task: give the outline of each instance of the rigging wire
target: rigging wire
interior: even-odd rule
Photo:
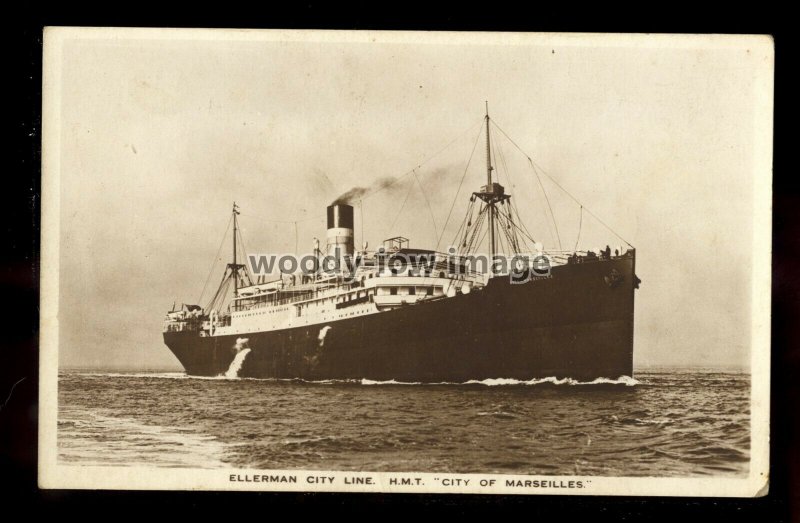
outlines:
[[[220,254],[232,222],[233,216],[232,214],[228,222],[217,252],[207,277],[202,291],[197,301],[198,304],[201,303],[214,269],[219,259]]]
[[[250,284],[252,284],[252,280],[249,268],[249,264],[246,263],[247,259],[247,250],[243,238],[241,225],[238,229],[238,234],[239,242],[241,247],[242,255],[242,260],[245,261],[241,264],[244,266],[245,274],[248,279]]]
[[[468,206],[467,212],[455,234],[454,241],[457,240],[458,250],[462,249],[462,244],[465,245],[468,228],[472,226],[472,219],[475,203],[475,198],[470,198],[470,202]],[[462,229],[463,231],[463,239],[462,236]]]
[[[488,231],[488,228],[481,237],[480,233],[484,222],[488,213],[489,206],[482,203],[478,217],[470,235],[469,241],[463,253],[473,252],[473,247],[477,250],[480,246],[484,237]],[[475,243],[476,239],[480,240],[476,243]]]
[[[495,145],[495,149],[498,149],[501,162],[503,166],[503,171],[508,181],[509,186],[513,189],[516,189],[511,179],[511,173],[510,169],[508,169],[500,142],[496,140]]]
[[[489,228],[487,227],[486,229],[481,232],[483,233],[479,235],[478,243],[474,245],[476,250],[480,248],[488,234]],[[484,213],[484,215],[488,215],[488,211]]]
[[[543,194],[545,198],[555,230],[558,244],[560,251],[562,248],[562,246],[556,220],[546,191],[542,183],[537,170],[534,167],[534,173],[535,173]],[[533,167],[532,160],[530,165]]]
[[[550,220],[547,220],[547,213],[545,209],[545,217],[549,228],[551,221],[555,234],[555,238],[561,251],[562,247],[556,219],[546,191],[535,168],[534,167],[534,172],[537,176],[537,180],[544,196],[550,213]],[[492,120],[491,123],[499,131],[532,162],[532,160],[526,155],[512,139]],[[504,161],[504,169],[509,183],[513,188],[513,184],[510,177],[510,172],[505,164],[503,153],[498,143],[496,149],[500,148],[501,159]],[[552,231],[548,230],[552,237]]]
[[[458,253],[467,253],[471,251],[471,248],[480,227],[485,217],[484,212],[483,204],[481,204],[479,210],[478,215],[475,219],[475,222],[471,229],[468,227],[464,228],[464,235],[463,239],[459,244]]]
[[[475,206],[476,198],[472,197],[469,204],[467,212],[456,234],[456,238],[460,238],[462,228],[464,236],[461,242],[466,242],[467,233],[469,228],[473,225],[473,218]],[[476,222],[480,216],[480,208],[478,214],[479,215],[475,218]]]
[[[510,252],[510,246],[507,248],[504,244],[505,231],[500,214],[497,208],[492,208],[492,213],[494,214],[496,221],[500,226],[500,228],[503,232],[503,234],[496,234],[496,240],[500,247],[499,252],[502,253]]]
[[[519,242],[516,236],[516,229],[513,228],[512,224],[513,220],[510,214],[505,214],[505,226],[504,231],[509,242],[510,246],[510,255],[518,254],[520,252],[519,247]]]
[[[459,185],[448,213],[447,218],[443,227],[442,232],[438,239],[434,250],[438,251],[441,240],[444,235],[445,231],[453,210],[467,173],[476,148],[481,135],[482,135],[482,129],[476,137],[475,141]]]
[[[589,209],[584,206],[579,200],[563,187],[551,176],[543,169],[534,162],[530,156],[512,139],[508,135],[500,126],[494,123],[498,130],[527,158],[537,175],[538,178],[537,168],[555,184],[560,189],[572,199],[576,203],[582,207],[603,226],[618,238],[624,242],[633,249],[633,245],[622,237],[613,229],[604,222]]]
[[[536,242],[527,232],[520,228],[517,224],[512,221],[511,224],[523,237],[524,238],[528,238],[526,239],[530,240],[534,245]]]
[[[578,234],[576,240],[575,246],[573,250],[577,251],[578,244],[579,242],[582,229],[583,206],[581,204],[580,209],[579,227]]]
[[[227,294],[227,290],[229,286],[230,282],[230,278],[228,276],[228,272],[227,267],[217,289],[214,295],[211,299],[205,310],[209,310],[209,311],[214,309],[219,296]]]
[[[405,206],[414,187],[413,183],[409,185],[409,189],[397,214],[389,229],[390,235],[394,229],[394,227],[399,219]]]
[[[512,214],[512,210],[509,206],[509,210],[505,213],[500,211],[501,218],[501,223],[504,227],[503,230],[511,246],[514,250],[510,254],[520,253],[519,245],[519,241],[517,237],[517,228],[514,222]]]
[[[496,147],[495,147],[491,149],[492,158],[494,170],[497,170],[499,166],[496,157]],[[496,141],[491,139],[492,134],[491,133],[491,125],[487,130],[487,132],[490,136],[490,141],[492,144],[496,144]],[[497,180],[498,184],[500,182],[499,178],[499,174],[498,172]],[[488,120],[491,122],[491,119]]]
[[[519,245],[516,235],[517,231],[535,244],[536,243],[520,216],[518,207],[513,200],[508,202],[506,212],[489,206],[482,206],[473,225],[471,226],[474,202],[472,198],[467,214],[456,232],[456,240],[463,233],[463,241],[459,242],[459,250],[465,245],[468,252],[474,247],[480,247],[489,230],[481,232],[481,226],[490,211],[503,228],[503,235],[498,236],[501,249],[507,248],[518,250]],[[435,250],[439,248],[473,158],[478,142],[483,133],[482,125],[477,135],[441,233],[439,233],[433,209],[416,170],[443,152],[484,121],[482,120],[472,126],[438,151],[407,172],[365,194],[359,201],[362,235],[363,241],[363,200],[368,198],[400,182],[412,174],[421,190],[431,217],[437,242]],[[557,223],[549,197],[540,176],[540,171],[575,202],[580,206],[579,229],[575,247],[576,251],[582,231],[582,218],[584,209],[614,235],[631,247],[632,245],[587,208],[536,163],[501,127],[491,120],[491,124],[526,157],[537,179],[538,184],[546,201],[559,249],[563,250]],[[266,222],[292,224],[295,232],[295,252],[297,251],[299,239],[298,223],[323,218],[325,214],[294,220],[277,220],[260,217],[247,213],[240,213]],[[502,148],[496,140],[497,146],[491,151],[499,182],[500,174],[500,163],[496,160],[499,153],[503,172],[512,188],[514,187]],[[217,262],[233,217],[231,217],[206,280],[198,302],[202,301]],[[220,296],[220,291],[226,292],[230,282],[223,279],[210,305],[214,305]],[[414,184],[412,183],[391,228],[395,226],[411,194]],[[246,250],[241,229],[235,232],[246,255]],[[250,279],[248,267],[244,263],[245,275]],[[492,130],[490,126],[486,131],[491,141]],[[513,220],[516,213],[517,220]]]
[[[434,214],[431,206],[426,194],[425,188],[422,185],[417,175],[415,170],[412,170],[414,176],[421,191],[428,208],[434,228],[435,235],[433,236],[438,238],[438,229],[436,223]]]
[[[506,163],[505,157],[499,140],[496,144],[496,148],[499,149],[500,157],[504,167],[504,171],[509,184],[513,189],[515,187],[511,178],[511,172]],[[555,222],[554,217],[550,220],[546,209],[542,206],[542,210],[544,214],[546,226],[551,239],[555,246],[556,238],[553,227]],[[519,219],[520,216],[519,210],[514,198],[510,199],[512,205]],[[527,232],[532,241],[535,243],[530,232],[524,222],[520,217],[520,222],[522,226]],[[493,120],[491,120],[491,124],[497,128],[502,134],[502,129],[496,126]]]
[[[432,155],[424,159],[423,161],[407,172],[397,177],[389,183],[384,184],[366,193],[362,198],[365,199],[383,190],[392,186],[404,178],[415,172],[415,170],[420,168],[431,160],[436,157],[462,138],[475,128],[483,123],[483,117],[482,120],[471,126],[463,132],[457,137]]]
[[[376,188],[361,197],[360,202],[394,185],[409,176],[417,169],[419,169],[424,165],[439,155],[483,123],[483,117],[481,120],[472,125],[467,129],[432,155],[427,157],[414,168],[396,177],[391,181]],[[239,214],[259,219],[264,222],[290,224],[301,223],[307,221],[325,218],[326,214],[322,214],[304,218],[299,218],[292,220],[285,220],[268,218],[259,216],[249,213],[241,213]],[[362,226],[363,224],[363,215],[362,217]]]
[[[518,250],[519,248],[519,244],[516,238],[516,229],[520,229],[513,223],[513,214],[517,214],[517,221],[521,222],[524,227],[524,221],[521,220],[519,212],[515,205],[515,198],[510,198],[506,201],[507,209],[507,219],[514,227],[513,233],[514,239],[514,248]],[[505,158],[502,147],[499,141],[495,141],[495,147],[499,152],[500,159],[503,166],[503,171],[510,187],[512,190],[516,188],[511,178],[511,171],[508,167]],[[495,124],[491,122],[493,126]]]
[[[510,209],[517,215],[517,220],[533,243],[536,243],[526,225],[524,220],[521,217],[518,206],[516,203],[516,198],[510,198],[508,202]],[[496,142],[496,147],[499,151],[500,158],[503,165],[504,172],[508,181],[509,185],[512,189],[516,188],[511,178],[511,171],[507,166],[504,153],[500,141]],[[552,236],[552,231],[549,230],[549,220],[545,220],[548,224],[548,233]],[[521,229],[514,224],[516,229],[520,230]],[[495,125],[493,119],[490,124]],[[546,213],[545,214],[545,218],[547,218]]]
[[[514,224],[516,228],[525,234],[527,234],[527,236],[535,245],[536,241],[528,229],[524,221],[521,219],[518,207],[513,197],[510,201],[513,209],[517,216],[517,221],[522,228],[518,227],[517,223]]]

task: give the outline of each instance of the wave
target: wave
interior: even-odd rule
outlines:
[[[660,426],[661,425],[672,424],[674,421],[667,419],[648,419],[634,418],[634,422],[641,425],[656,425]]]
[[[246,380],[251,381],[288,382],[324,385],[349,384],[355,384],[367,386],[384,386],[389,385],[400,386],[423,385],[429,386],[434,385],[452,385],[513,386],[549,385],[570,386],[593,385],[613,385],[634,386],[642,384],[642,382],[630,376],[621,376],[615,379],[602,377],[589,381],[582,381],[571,378],[546,377],[527,380],[522,380],[511,378],[491,378],[480,380],[470,380],[463,382],[412,382],[398,381],[394,379],[387,380],[355,379],[340,379],[308,380],[300,378],[257,378],[245,377],[239,378],[231,375],[205,376],[195,376],[180,372],[156,373],[118,373],[71,373],[72,376],[142,378],[173,379],[221,380],[232,381]]]
[[[358,383],[365,385],[422,385],[425,383],[419,382],[404,382],[393,380],[380,381],[365,379],[355,380]],[[440,384],[445,384],[443,383],[437,383]]]
[[[355,380],[363,385],[469,385],[502,386],[537,385],[543,384],[562,385],[614,385],[635,386],[640,384],[641,382],[629,376],[622,376],[616,379],[602,377],[589,381],[581,381],[570,378],[563,378],[549,377],[537,379],[526,380],[522,380],[510,378],[492,378],[481,380],[469,380],[465,382],[433,382],[429,383],[419,382],[403,382],[394,380],[378,381],[366,379]],[[353,382],[353,380],[341,380]]]
[[[174,372],[69,372],[61,373],[59,377],[71,377],[75,376],[86,377],[97,377],[101,378],[106,377],[143,378],[179,379],[194,378],[194,376],[190,376],[183,372],[178,371]]]
[[[70,372],[59,375],[62,378],[81,377],[96,378],[139,378],[150,379],[207,380],[237,381],[241,379],[256,379],[258,378],[240,378],[236,376],[223,374],[212,376],[206,376],[190,375],[184,372],[154,372],[150,373],[146,372]],[[265,381],[273,379],[258,379]]]
[[[225,467],[223,460],[230,445],[219,440],[216,436],[208,435],[187,428],[157,425],[126,417],[117,417],[90,412],[69,412],[70,419],[59,419],[59,460],[68,463],[79,463],[89,465],[135,466],[144,462],[150,465],[172,467],[213,468]],[[109,451],[97,453],[98,447]]]
[[[530,385],[550,384],[555,385],[567,385],[571,386],[580,385],[618,385],[631,386],[640,385],[639,381],[632,377],[626,376],[622,376],[616,379],[602,377],[589,381],[581,381],[570,378],[564,378],[548,377],[539,379],[523,380],[504,378],[499,378],[480,380],[469,380],[463,384],[478,384],[488,386]]]

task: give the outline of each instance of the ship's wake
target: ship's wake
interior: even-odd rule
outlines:
[[[402,382],[394,380],[380,381],[376,381],[367,379],[353,380],[363,385],[471,385],[494,386],[524,386],[550,384],[551,385],[565,385],[569,386],[582,385],[614,385],[635,386],[640,384],[641,382],[629,376],[622,376],[616,379],[602,377],[589,381],[583,381],[567,378],[546,377],[541,379],[521,380],[509,378],[493,378],[481,380],[471,380],[464,382],[436,382],[432,383],[412,382]]]
[[[464,384],[478,384],[488,386],[519,385],[538,385],[542,384],[563,385],[615,385],[634,386],[641,383],[634,378],[629,376],[621,376],[615,379],[602,377],[589,381],[581,381],[570,378],[564,378],[548,377],[539,379],[523,380],[501,378],[495,379],[471,380]]]
[[[218,376],[195,376],[180,372],[168,373],[72,373],[83,376],[133,378],[192,379],[204,380],[239,379],[254,381],[279,382],[290,382],[315,385],[347,385],[380,386],[483,386],[491,387],[502,386],[525,386],[544,385],[567,386],[589,386],[608,385],[633,387],[645,383],[630,376],[622,376],[615,379],[602,377],[589,381],[582,381],[571,378],[563,378],[549,377],[527,380],[522,380],[510,378],[495,378],[480,380],[471,380],[464,382],[407,382],[394,380],[348,379],[338,379],[310,380],[298,378],[239,378],[239,373],[246,357],[252,349],[246,348],[237,353],[234,359],[225,373]],[[70,373],[66,373],[64,377],[68,377]]]

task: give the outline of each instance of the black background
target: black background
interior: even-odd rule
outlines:
[[[0,500],[8,518],[11,506],[30,515],[43,511],[109,518],[128,517],[216,517],[231,520],[262,521],[316,515],[326,519],[345,516],[426,514],[431,516],[520,517],[528,521],[547,520],[633,521],[713,518],[720,521],[800,521],[800,452],[797,445],[800,428],[798,324],[800,287],[798,215],[800,211],[797,168],[786,165],[788,106],[787,100],[791,37],[778,26],[789,15],[765,11],[757,4],[727,5],[724,12],[698,12],[696,5],[639,4],[635,9],[596,2],[591,9],[572,4],[556,9],[543,4],[483,5],[460,3],[434,9],[431,4],[377,3],[349,6],[312,2],[280,7],[273,5],[195,4],[185,11],[164,12],[164,4],[117,4],[114,13],[88,9],[79,13],[72,4],[58,9],[34,8],[6,19],[3,113],[7,133],[2,178],[2,262],[0,266],[0,300],[3,304],[0,351],[0,475],[3,481]],[[776,50],[775,132],[773,222],[773,331],[771,426],[771,482],[769,495],[755,499],[433,495],[42,491],[36,487],[37,407],[41,102],[41,31],[45,25],[108,26],[287,28],[498,31],[706,33],[740,33],[773,34]]]

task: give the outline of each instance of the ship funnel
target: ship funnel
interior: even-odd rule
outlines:
[[[337,247],[342,255],[354,256],[354,233],[353,229],[354,219],[354,208],[346,204],[335,204],[327,207],[327,255],[336,255]]]

